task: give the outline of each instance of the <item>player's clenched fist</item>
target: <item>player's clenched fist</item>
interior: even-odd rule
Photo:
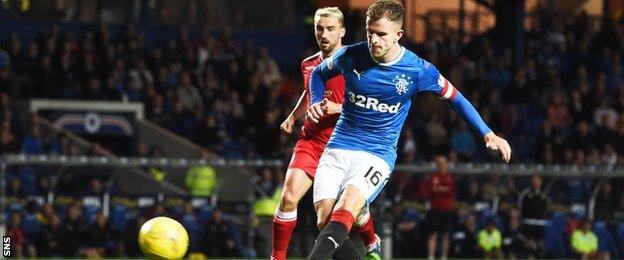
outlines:
[[[292,133],[292,129],[295,122],[295,120],[292,115],[290,116],[289,116],[281,123],[280,128],[281,131],[287,134],[291,134]]]
[[[505,162],[509,162],[511,158],[511,151],[512,153],[510,146],[506,140],[498,136],[492,132],[490,132],[484,136],[484,140],[486,144],[486,147],[490,149],[491,150],[499,151],[501,154],[502,158]]]
[[[312,104],[308,109],[307,114],[308,121],[309,120],[310,120],[315,123],[318,123],[318,121],[323,115],[323,107],[322,109],[323,104],[322,103],[324,102],[320,102]]]
[[[342,104],[337,103],[330,101],[326,98],[321,102],[321,109],[328,115],[338,114],[341,113],[342,109]]]

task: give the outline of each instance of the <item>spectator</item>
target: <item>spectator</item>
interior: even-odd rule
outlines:
[[[500,231],[496,227],[494,221],[488,220],[487,224],[485,229],[481,230],[478,234],[478,244],[479,248],[483,251],[484,258],[488,259],[495,258],[502,259],[503,255],[501,250],[502,246],[502,237]]]
[[[212,215],[212,219],[208,222],[206,227],[207,233],[206,235],[207,239],[207,245],[206,249],[209,256],[222,257],[234,257],[238,256],[236,245],[231,229],[230,224],[223,219],[223,212],[219,209],[215,209]]]
[[[22,258],[26,256],[26,235],[25,231],[21,228],[22,220],[22,215],[19,213],[15,213],[11,215],[10,220],[9,226],[7,231],[7,235],[11,238],[11,256]]]
[[[190,191],[192,196],[199,197],[210,197],[217,183],[217,175],[215,169],[209,166],[198,166],[193,167],[188,171],[185,182],[186,186]]]
[[[596,235],[591,231],[591,223],[587,220],[582,220],[578,228],[573,231],[571,238],[571,243],[574,254],[582,259],[591,259],[599,257],[598,250],[598,239]]]
[[[30,129],[30,135],[24,138],[23,142],[22,143],[22,153],[27,154],[40,154],[44,153],[44,144],[39,126],[35,125],[32,125]]]
[[[595,213],[595,219],[599,220],[608,221],[615,220],[615,215],[614,215],[617,203],[617,197],[613,194],[612,190],[612,186],[611,182],[607,181],[603,185],[596,199],[594,211]]]
[[[140,253],[138,242],[138,237],[139,231],[142,225],[146,222],[146,218],[142,216],[139,216],[130,223],[132,223],[126,231],[122,235],[123,242],[120,246],[120,255],[126,255],[130,257],[137,257],[141,256],[141,251]]]
[[[86,224],[82,216],[82,211],[78,203],[74,203],[70,205],[67,211],[67,215],[61,229],[61,235],[63,243],[61,249],[61,253],[63,257],[77,257],[79,253],[79,249],[83,242],[86,234],[87,228]]]
[[[438,172],[432,175],[428,181],[429,195],[431,208],[427,216],[427,225],[429,229],[428,242],[427,241],[428,248],[427,252],[430,259],[435,258],[436,246],[438,239],[438,234],[441,238],[442,243],[440,251],[442,259],[447,259],[449,248],[449,234],[453,226],[454,212],[454,195],[456,191],[456,186],[452,175],[448,173],[447,160],[445,156],[437,156],[436,161]]]
[[[452,256],[459,258],[475,258],[479,256],[477,252],[477,240],[476,225],[475,214],[470,213],[464,217],[464,221],[462,226],[459,231],[458,231],[453,234],[452,249]]]
[[[200,94],[196,86],[192,85],[191,77],[190,73],[185,71],[180,74],[180,84],[177,90],[177,95],[178,99],[181,103],[186,111],[194,112],[195,111],[204,111],[204,105]]]
[[[430,151],[435,154],[444,153],[446,149],[446,142],[447,134],[446,130],[440,121],[440,117],[434,113],[426,124],[425,128],[427,133],[429,145],[431,149]]]
[[[129,74],[130,81],[129,84],[129,89],[137,93],[145,89],[154,85],[154,78],[151,72],[147,69],[146,65],[146,61],[144,59],[140,59],[137,63],[136,68],[132,69]]]
[[[264,85],[268,86],[273,89],[273,88],[277,88],[281,79],[281,74],[277,65],[277,62],[270,56],[267,47],[262,47],[264,48],[260,48],[260,53],[259,58],[257,64],[258,70],[262,76],[262,81]]]
[[[460,159],[468,161],[472,159],[476,150],[477,146],[472,134],[463,120],[460,120],[457,128],[454,128],[451,137],[451,143],[454,150],[459,155]]]
[[[528,250],[531,257],[539,257],[542,253],[544,242],[547,210],[548,204],[548,197],[542,189],[542,180],[540,175],[533,175],[531,178],[531,186],[522,191],[519,197],[519,204],[521,207],[523,233],[527,240]]]
[[[487,182],[483,184],[482,189],[482,196],[484,200],[488,201],[492,201],[502,195],[506,193],[506,188],[502,181],[501,182],[501,177],[499,173],[494,173],[490,175],[490,179]]]
[[[43,226],[40,230],[35,241],[35,243],[37,250],[37,255],[41,257],[60,257],[62,253],[62,248],[64,242],[62,236],[61,223],[58,215],[54,214],[49,217],[49,223]]]
[[[7,194],[6,194],[8,197],[23,198],[24,196],[22,188],[22,184],[19,178],[15,177],[14,177],[10,179],[10,181],[9,186],[7,190]]]
[[[393,230],[393,243],[396,243],[396,247],[393,247],[393,255],[400,257],[415,257],[418,250],[414,245],[422,244],[423,240],[419,235],[418,223],[419,221],[418,215],[415,210],[399,206],[398,206],[393,208],[395,219],[394,217]]]
[[[86,243],[85,254],[88,258],[101,258],[105,256],[111,256],[112,251],[108,250],[113,248],[112,244],[114,244],[115,238],[113,232],[109,226],[106,218],[102,212],[98,212],[95,218],[95,222],[89,229]]]
[[[480,185],[478,181],[474,179],[470,179],[468,185],[467,190],[464,189],[460,196],[458,196],[459,200],[467,203],[472,204],[483,201],[483,199],[480,190]]]
[[[259,197],[270,197],[274,194],[277,187],[275,182],[274,179],[273,173],[270,168],[264,168],[261,173],[260,179],[258,181],[258,185],[259,189],[257,192],[256,196]]]
[[[525,249],[525,238],[520,229],[520,224],[519,213],[510,214],[509,219],[508,226],[503,235],[503,248],[506,258],[511,259],[523,259],[527,257]],[[518,212],[518,209],[513,209],[509,212]]]
[[[14,134],[10,131],[9,121],[4,121],[2,122],[2,126],[0,129],[0,153],[6,154],[7,153],[18,153],[20,150],[20,146],[18,143],[17,139]],[[8,126],[6,127],[3,126]]]

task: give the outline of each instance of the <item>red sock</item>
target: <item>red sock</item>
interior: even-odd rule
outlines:
[[[338,222],[343,224],[346,228],[348,233],[353,225],[354,221],[354,216],[348,211],[343,209],[339,209],[339,210],[334,211],[331,216],[331,222]]]
[[[363,226],[359,227],[357,231],[362,239],[362,240],[364,244],[366,248],[376,242],[376,240],[373,220],[371,216],[369,216],[367,221]]]
[[[286,259],[286,255],[288,246],[294,229],[295,229],[297,217],[297,211],[289,212],[282,212],[278,210],[273,220],[273,224],[272,241],[273,248],[271,256],[271,259],[280,260]]]

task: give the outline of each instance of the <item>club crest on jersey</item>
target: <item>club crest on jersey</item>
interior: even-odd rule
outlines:
[[[393,79],[393,82],[395,82],[395,86],[397,94],[400,95],[407,93],[409,90],[408,86],[414,82],[410,80],[412,78],[403,74],[399,75],[395,76],[395,79]]]

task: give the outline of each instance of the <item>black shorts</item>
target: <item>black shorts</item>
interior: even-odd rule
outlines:
[[[523,235],[529,239],[542,240],[545,238],[545,226],[535,225],[523,224],[522,229],[522,231]]]
[[[427,230],[431,233],[437,232],[438,233],[449,233],[452,229],[453,225],[454,211],[444,211],[430,210],[427,214],[427,220],[426,222],[427,226]]]

